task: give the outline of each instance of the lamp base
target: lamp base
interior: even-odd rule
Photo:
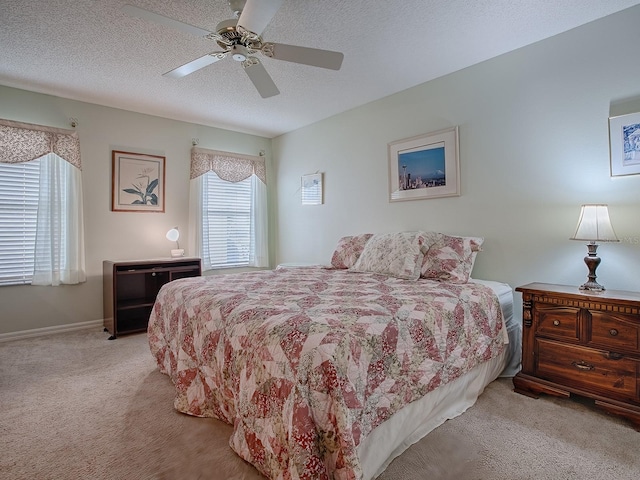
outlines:
[[[587,244],[588,250],[588,255],[583,259],[589,270],[588,281],[579,287],[580,290],[587,291],[601,292],[605,290],[605,287],[596,282],[596,270],[601,261],[601,260],[596,254],[598,245],[594,242]]]
[[[178,257],[183,257],[184,255],[184,249],[172,249],[171,252],[171,257],[177,258]]]
[[[587,281],[587,282],[580,286],[578,290],[587,291],[600,292],[605,291],[605,287],[601,285],[594,281]]]

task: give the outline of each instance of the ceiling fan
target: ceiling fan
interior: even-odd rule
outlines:
[[[281,6],[283,0],[227,0],[229,5],[233,11],[235,18],[220,22],[213,32],[131,5],[125,5],[122,10],[128,15],[171,27],[187,33],[197,35],[215,41],[222,50],[212,52],[163,74],[165,77],[180,78],[230,56],[234,60],[241,63],[250,80],[264,99],[281,93],[259,59],[252,55],[259,52],[270,58],[335,70],[340,70],[344,55],[340,52],[263,41],[261,34]]]

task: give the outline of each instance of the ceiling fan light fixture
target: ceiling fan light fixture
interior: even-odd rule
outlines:
[[[231,49],[230,51],[232,55],[233,60],[240,62],[244,62],[247,58],[248,56],[248,52],[246,48],[244,46],[240,45],[234,45]]]

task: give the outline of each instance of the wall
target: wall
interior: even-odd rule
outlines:
[[[83,184],[87,283],[79,285],[54,287],[18,286],[0,287],[0,334],[102,319],[102,261],[106,259],[121,260],[169,257],[169,250],[175,245],[165,239],[167,230],[177,225],[181,232],[180,245],[186,247],[186,255],[194,254],[194,236],[189,223],[189,169],[191,138],[199,138],[199,147],[256,155],[263,149],[266,154],[268,179],[275,179],[270,157],[271,140],[264,138],[176,121],[0,86],[0,118],[70,129],[69,117],[77,117],[83,167]],[[111,196],[111,153],[113,149],[166,156],[165,213],[112,212],[110,208]],[[270,198],[274,195],[270,184]]]
[[[340,236],[356,233],[424,229],[485,236],[484,250],[478,257],[473,276],[505,281],[514,286],[534,280],[578,285],[586,280],[585,245],[567,239],[573,234],[581,203],[609,203],[612,221],[622,243],[601,245],[598,279],[606,287],[640,291],[640,222],[640,175],[610,178],[607,119],[611,115],[640,111],[640,66],[633,52],[640,18],[639,6],[593,23],[282,136],[273,140],[123,111],[0,86],[0,118],[68,128],[68,117],[77,117],[83,160],[84,197],[88,283],[76,286],[46,287],[20,286],[0,288],[0,333],[102,319],[101,260],[164,257],[170,247],[163,234],[175,224],[188,236],[189,152],[192,138],[200,138],[200,147],[254,154],[265,149],[270,181],[272,247],[276,262],[328,262]],[[388,203],[387,143],[454,125],[460,126],[461,197]],[[111,149],[163,155],[167,157],[166,213],[162,214],[110,212]],[[318,171],[325,173],[325,205],[300,206],[300,175]],[[180,244],[193,247],[193,235]]]
[[[343,235],[421,229],[485,237],[484,251],[477,256],[474,277],[504,281],[514,286],[534,281],[578,285],[586,281],[587,270],[583,260],[587,250],[583,242],[571,241],[582,203],[608,203],[614,230],[622,242],[601,245],[598,253],[602,259],[597,279],[608,288],[640,291],[640,175],[611,178],[609,172],[608,116],[640,110],[640,65],[630,47],[637,44],[640,7],[634,8],[380,100],[274,139],[273,151],[278,177],[278,262],[329,262],[338,239]],[[388,142],[450,127],[459,125],[460,147],[461,197],[389,203],[388,198]],[[324,171],[325,205],[300,206],[300,175]]]

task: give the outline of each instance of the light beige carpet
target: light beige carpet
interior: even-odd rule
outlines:
[[[255,469],[237,457],[227,446],[232,427],[215,420],[189,417],[172,410],[173,390],[169,379],[157,371],[143,334],[124,336],[110,342],[104,332],[82,331],[0,343],[0,478],[15,480],[113,479],[212,480],[264,479]],[[409,449],[392,463],[378,480],[418,480],[435,479],[480,480],[550,479],[637,480],[640,476],[639,434],[623,421],[597,410],[586,402],[542,397],[537,400],[513,393],[510,378],[492,382],[473,408],[457,418],[449,421]]]

